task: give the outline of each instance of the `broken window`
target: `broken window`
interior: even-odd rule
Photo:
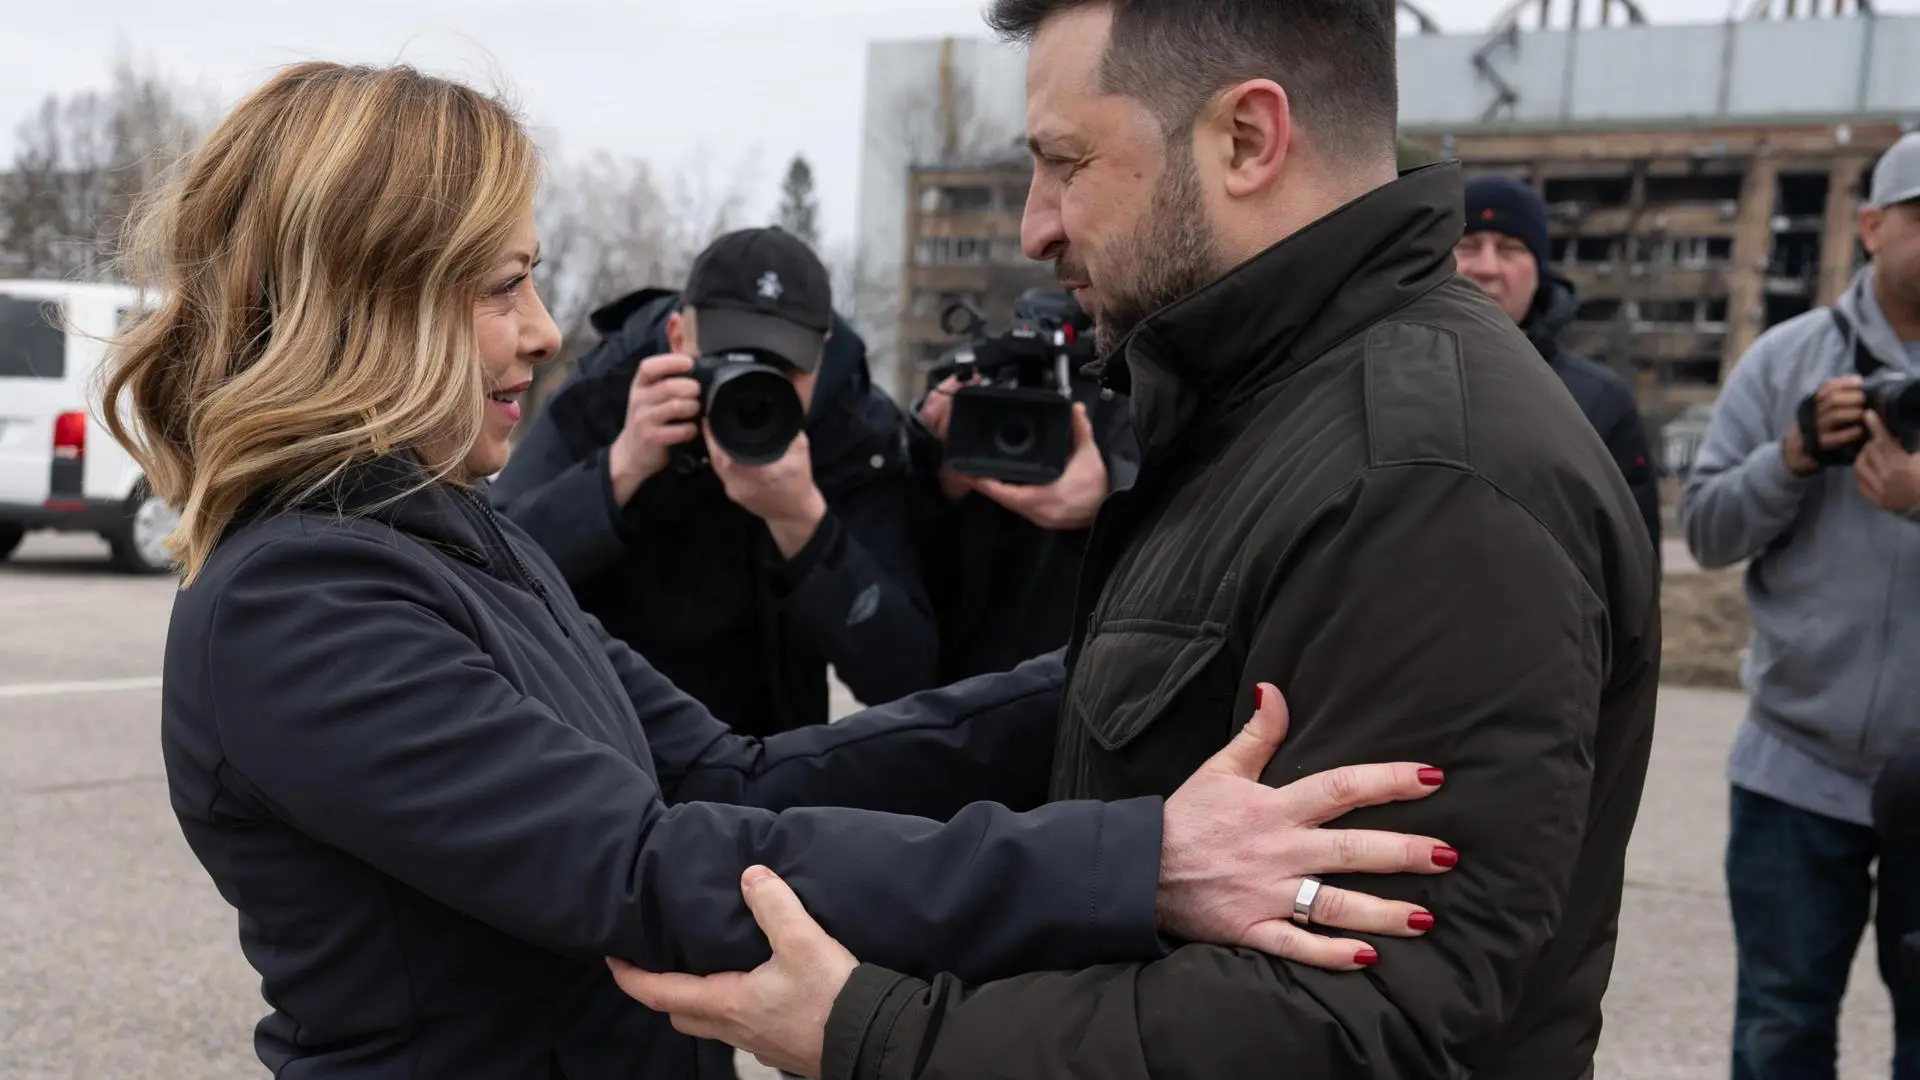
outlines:
[[[1680,203],[1697,203],[1736,200],[1740,197],[1743,178],[1737,175],[1705,175],[1651,176],[1646,179],[1646,201],[1649,206],[1659,206]]]
[[[1793,218],[1824,217],[1830,178],[1826,173],[1787,173],[1779,175],[1775,215]]]
[[[1622,206],[1629,201],[1631,194],[1631,180],[1624,176],[1578,177],[1549,179],[1543,184],[1543,197],[1548,204],[1572,202],[1598,206]]]

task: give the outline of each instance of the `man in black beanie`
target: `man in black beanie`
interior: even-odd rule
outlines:
[[[1472,176],[1464,183],[1465,231],[1454,252],[1460,273],[1477,283],[1525,332],[1547,363],[1555,370],[1608,447],[1630,485],[1657,552],[1661,536],[1657,470],[1652,459],[1634,393],[1624,378],[1606,365],[1567,352],[1560,343],[1561,335],[1574,318],[1580,303],[1571,282],[1550,270],[1548,213],[1544,201],[1529,185],[1508,176]]]

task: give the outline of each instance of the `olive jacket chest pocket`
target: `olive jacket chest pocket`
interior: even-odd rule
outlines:
[[[1075,797],[1112,798],[1171,793],[1232,736],[1235,679],[1225,627],[1214,623],[1184,624],[1134,618],[1098,623],[1083,645],[1069,695],[1075,745],[1061,749],[1076,761],[1067,782]]]

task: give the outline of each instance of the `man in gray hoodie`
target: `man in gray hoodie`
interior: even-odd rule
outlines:
[[[1870,810],[1872,783],[1887,759],[1920,742],[1920,460],[1896,439],[1901,429],[1868,408],[1868,388],[1920,372],[1920,135],[1907,135],[1880,159],[1858,224],[1870,259],[1833,308],[1819,308],[1767,330],[1730,373],[1683,496],[1680,517],[1692,554],[1705,567],[1744,562],[1753,637],[1743,676],[1752,704],[1730,752],[1731,820],[1725,867],[1739,959],[1732,1074],[1736,1080],[1834,1076],[1839,1006],[1853,955],[1874,907],[1881,972],[1893,999],[1896,1033],[1894,1080],[1920,1079],[1920,986],[1900,972],[1898,940],[1920,926],[1920,855],[1877,845]]]

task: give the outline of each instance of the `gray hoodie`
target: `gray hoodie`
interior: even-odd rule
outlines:
[[[1705,567],[1721,567],[1749,560],[1745,583],[1752,624],[1751,650],[1742,675],[1752,699],[1745,749],[1737,743],[1730,775],[1765,765],[1759,788],[1789,791],[1823,777],[1779,775],[1793,770],[1823,773],[1830,789],[1839,781],[1842,808],[1807,806],[1858,820],[1866,811],[1864,784],[1891,755],[1920,741],[1920,518],[1885,512],[1860,494],[1851,468],[1831,468],[1802,479],[1785,468],[1779,441],[1795,422],[1797,404],[1830,378],[1855,373],[1854,349],[1822,307],[1767,330],[1737,364],[1718,398],[1710,429],[1682,496],[1681,521],[1692,554]],[[1870,267],[1862,270],[1837,305],[1875,358],[1897,372],[1913,373],[1915,364],[1873,300]],[[1754,749],[1753,743],[1784,744],[1768,754]]]

